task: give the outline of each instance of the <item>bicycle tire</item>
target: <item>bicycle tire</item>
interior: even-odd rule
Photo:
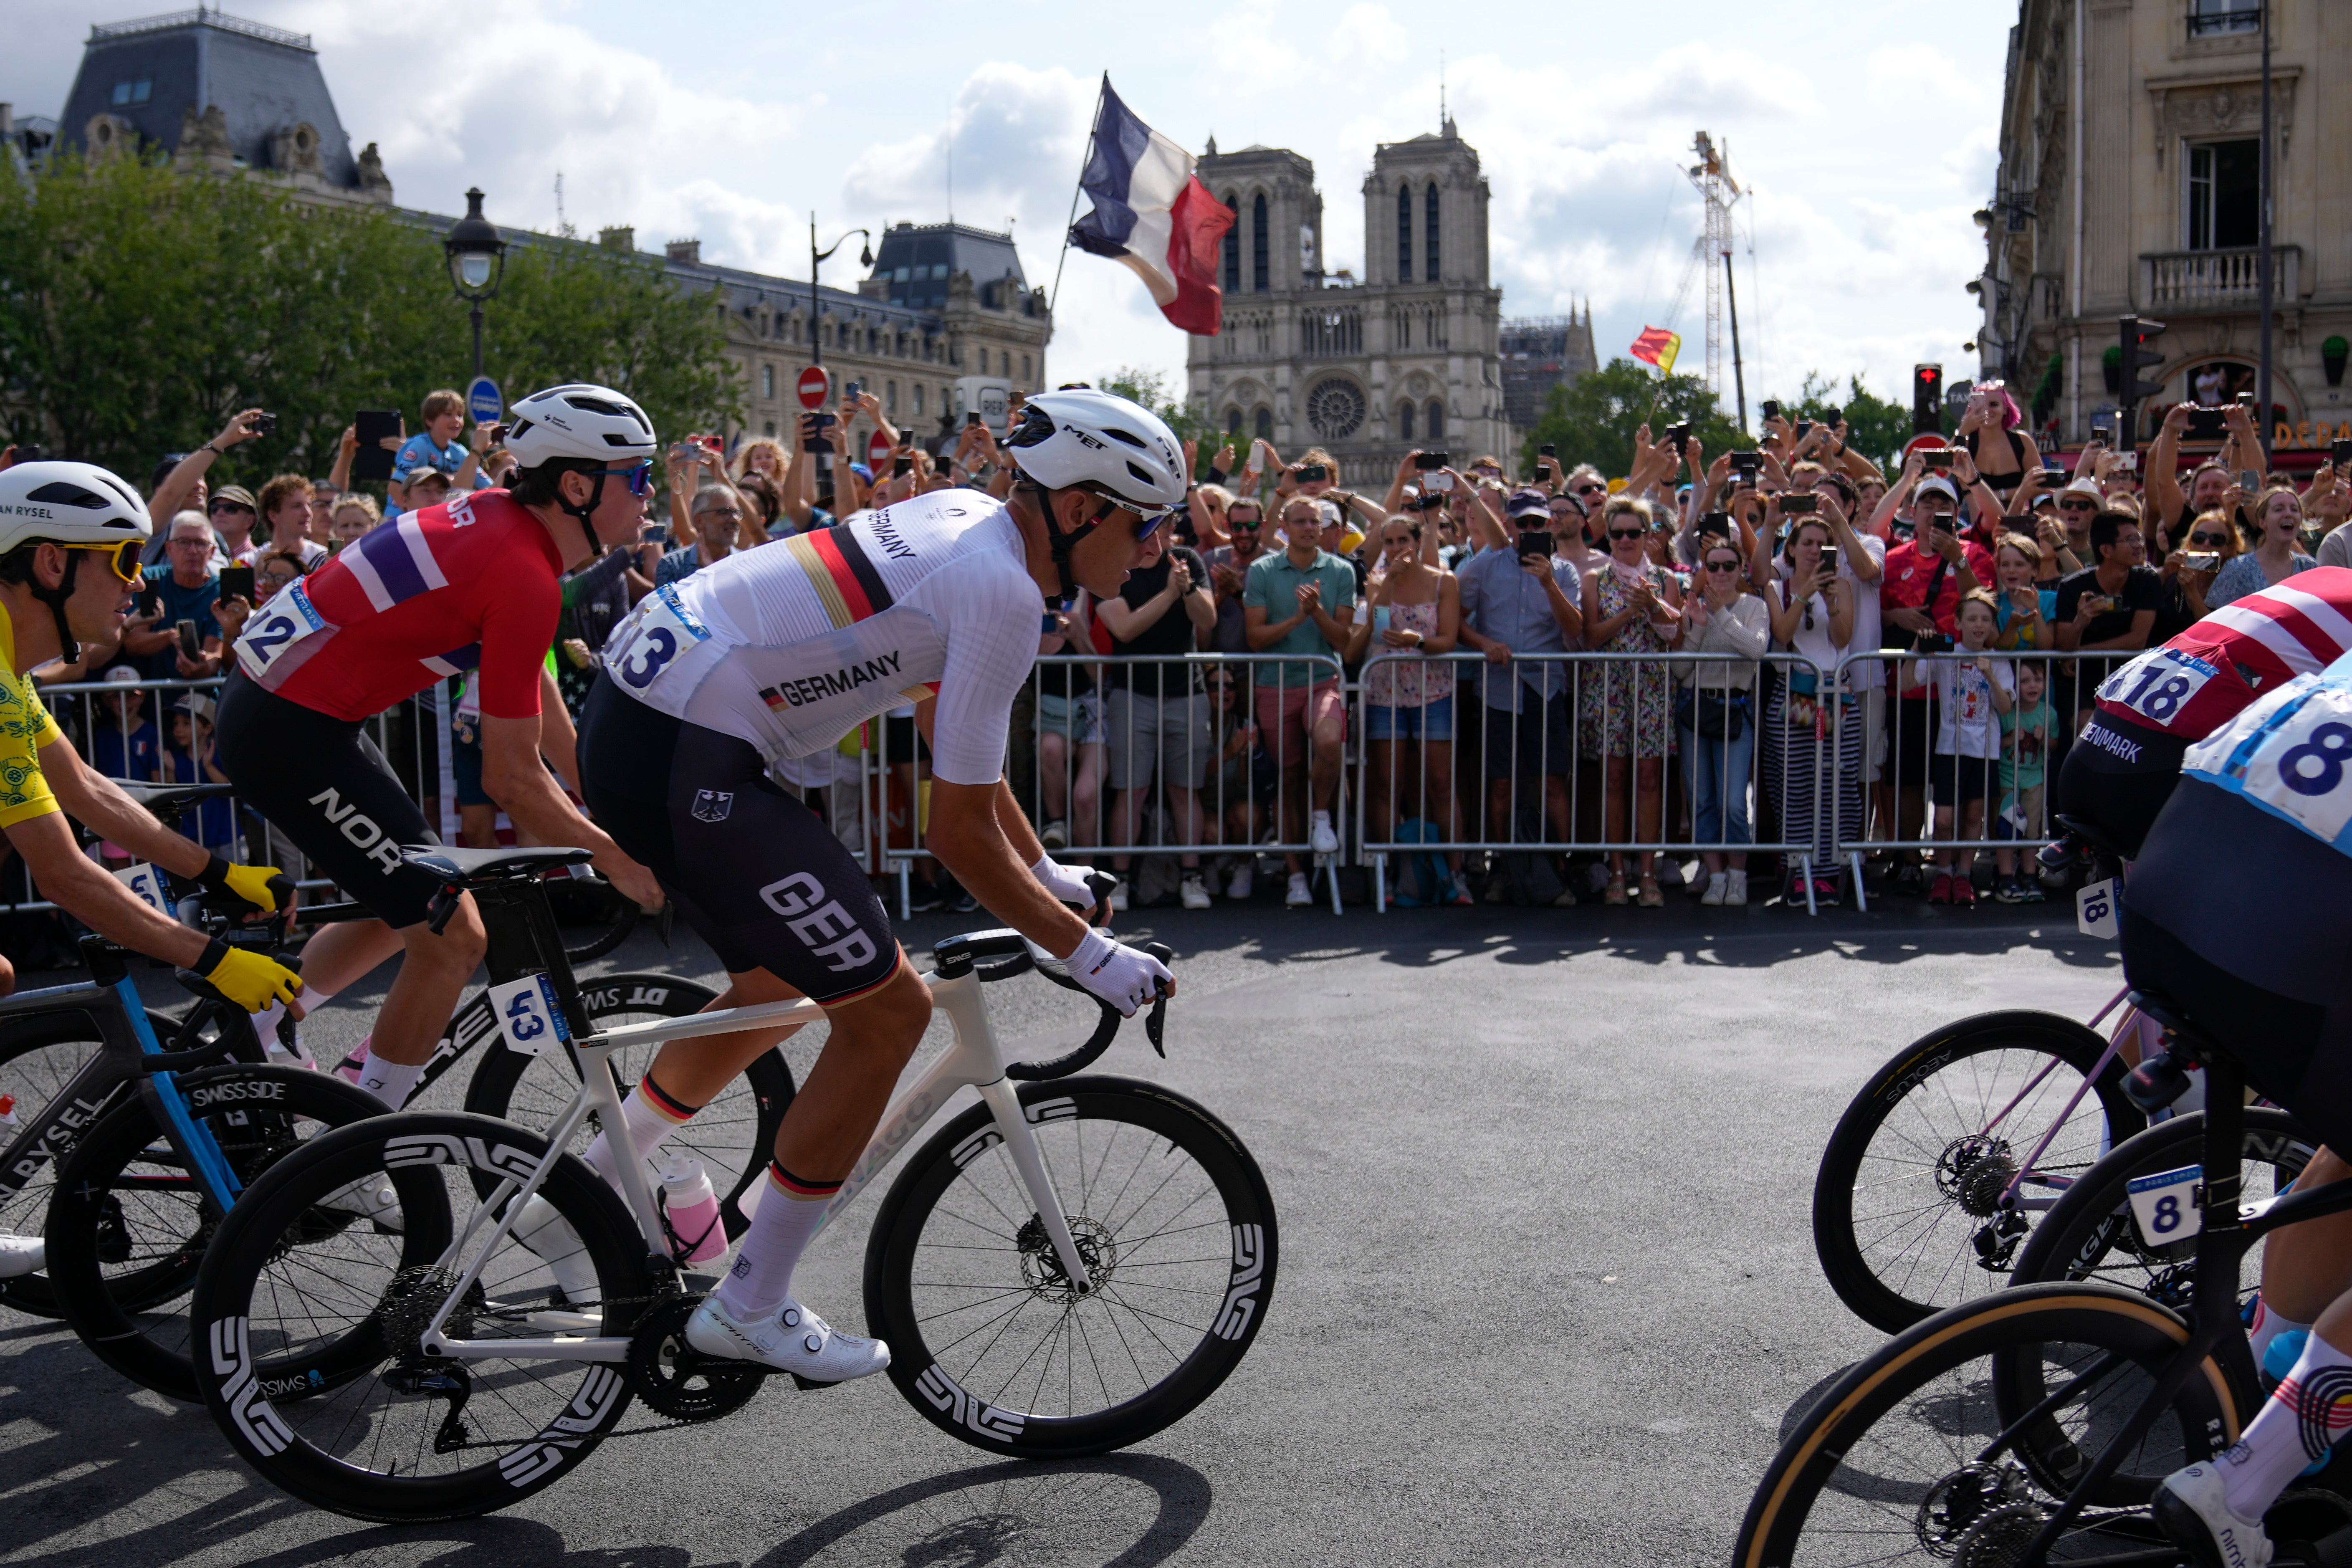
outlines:
[[[619,907],[618,911],[590,941],[577,947],[567,946],[564,952],[567,963],[575,967],[605,956],[619,947],[634,931],[642,918],[641,907],[614,889],[612,893]]]
[[[444,1223],[461,1227],[477,1201],[470,1177],[478,1170],[517,1174],[532,1168],[549,1147],[544,1139],[505,1122],[465,1113],[415,1112],[381,1116],[317,1139],[266,1173],[226,1217],[199,1273],[191,1316],[201,1334],[196,1376],[208,1409],[240,1458],[271,1484],[310,1505],[373,1522],[415,1523],[479,1516],[524,1500],[578,1467],[628,1410],[633,1392],[621,1365],[520,1357],[465,1363],[416,1354],[414,1338],[447,1292],[399,1269],[380,1248],[350,1261],[311,1298],[277,1263],[282,1233],[327,1194],[354,1181],[388,1175],[401,1184],[404,1207],[425,1207],[431,1193],[448,1205]],[[552,1332],[625,1336],[655,1291],[643,1240],[617,1196],[584,1162],[566,1157],[552,1168],[540,1191],[573,1228],[593,1282],[575,1298],[557,1290],[543,1261],[509,1236],[461,1306],[463,1332],[478,1340],[513,1324],[536,1336]],[[373,1362],[333,1388],[310,1391],[291,1375],[275,1388],[263,1374],[271,1364],[300,1367],[299,1338],[319,1332],[322,1314],[331,1320],[331,1342],[367,1347]],[[437,1377],[454,1367],[470,1368],[463,1384],[496,1378],[493,1398],[449,1402],[446,1391],[403,1389],[405,1368]],[[477,1436],[485,1420],[508,1431],[486,1441]],[[272,1363],[258,1360],[265,1344],[278,1352]],[[554,1313],[568,1324],[533,1321]]]
[[[762,1055],[667,1142],[701,1159],[721,1200],[721,1212],[730,1240],[740,1236],[750,1222],[739,1201],[764,1175],[780,1123],[795,1093],[793,1075],[780,1048]],[[580,1082],[578,1058],[567,1050],[531,1058],[507,1048],[495,1037],[478,1062],[465,1100],[465,1110],[545,1131],[567,1103]],[[580,982],[583,1005],[591,1019],[604,1027],[635,1017],[681,1017],[702,1011],[719,994],[695,982],[656,973],[622,973]],[[607,1063],[620,1094],[628,1095],[660,1047],[649,1044],[614,1052]],[[574,1140],[572,1152],[583,1153],[600,1128],[593,1111]]]
[[[61,1097],[66,1086],[105,1047],[90,1007],[110,1005],[104,997],[76,1001],[53,1012],[10,1018],[5,1039],[0,1039],[0,1091],[14,1095],[20,1126],[33,1123]],[[55,1186],[55,1173],[73,1146],[68,1143],[45,1158],[28,1154],[33,1168],[0,1173],[0,1233],[42,1235]],[[62,1311],[46,1269],[0,1280],[0,1304],[34,1316],[57,1319]],[[160,1041],[169,1041],[184,1021],[150,1008],[147,1016]],[[119,1101],[128,1087],[119,1088],[102,1105],[90,1108],[81,1128],[94,1127]]]
[[[2020,1254],[2011,1279],[2014,1284],[2091,1280],[2135,1290],[2179,1311],[2188,1312],[2193,1299],[2193,1242],[2152,1247],[2140,1233],[2128,1208],[2126,1188],[2132,1177],[2201,1163],[2204,1119],[2202,1112],[2173,1117],[2125,1142],[2074,1184],[2045,1215]],[[2301,1170],[2320,1141],[2283,1110],[2257,1105],[2244,1110],[2242,1199],[2250,1203],[2269,1195]],[[2258,1278],[2262,1248],[2249,1247],[2241,1268],[2250,1272],[2243,1289],[2250,1294]]]
[[[982,1449],[1023,1458],[1075,1458],[1122,1448],[1160,1431],[1205,1400],[1240,1363],[1263,1322],[1276,1275],[1278,1234],[1271,1198],[1255,1162],[1226,1125],[1191,1100],[1153,1083],[1097,1076],[1022,1085],[1017,1091],[1076,1237],[1092,1258],[1097,1288],[1084,1298],[1070,1293],[985,1105],[973,1106],[927,1142],[894,1184],[869,1233],[863,1287],[870,1332],[891,1345],[890,1377],[913,1407],[943,1431]],[[992,1359],[1033,1300],[1061,1310],[1042,1350]],[[970,1315],[1015,1298],[977,1354]],[[1092,1375],[1102,1403],[1080,1412],[1077,1379]],[[1050,1413],[1047,1384],[1063,1382],[1063,1412]],[[921,1268],[989,1279],[916,1279]],[[1167,1237],[1180,1257],[1141,1256]],[[1115,1364],[1114,1344],[1135,1369],[1131,1380]],[[1142,1308],[1125,1300],[1125,1292],[1156,1292]],[[1189,1158],[1197,1178],[1169,1163],[1177,1153]],[[1118,1311],[1143,1326],[1130,1341]],[[983,1249],[974,1238],[992,1235],[998,1245]],[[926,1247],[936,1220],[941,1241]]]
[[[187,1295],[221,1216],[136,1098],[110,1113],[61,1163],[46,1233],[51,1276],[65,1321],[98,1358],[125,1376],[169,1397],[193,1403],[199,1400],[185,1312],[158,1310]],[[310,1136],[383,1113],[382,1103],[365,1090],[312,1069],[236,1064],[180,1075],[176,1082],[194,1121],[210,1131],[241,1184],[247,1186]],[[362,1220],[359,1213],[339,1210],[309,1215],[304,1228],[325,1235]],[[421,1227],[405,1258],[412,1265],[431,1261]]]
[[[1735,1546],[1735,1568],[1832,1568],[1832,1564],[2014,1561],[2014,1556],[1962,1551],[1971,1531],[2010,1530],[2021,1548],[2064,1494],[2053,1489],[2082,1474],[2105,1443],[2094,1434],[2103,1404],[2125,1420],[2146,1394],[2146,1380],[2189,1339],[2189,1328],[2177,1314],[2133,1292],[2094,1284],[2028,1286],[1941,1312],[1903,1332],[1843,1375],[1799,1421],[1769,1465],[1746,1512]],[[2117,1472],[2107,1488],[2116,1508],[2144,1507],[2156,1480],[2237,1440],[2242,1407],[2220,1365],[2209,1358],[2145,1436],[2134,1468]],[[2022,1426],[2017,1463],[1979,1463],[1985,1445],[2031,1412],[2000,1363],[2069,1353],[2068,1365],[2088,1373],[2101,1355],[2119,1358],[2105,1378],[2086,1381],[2089,1407],[2072,1403]],[[2144,1518],[2095,1521],[2063,1541],[2050,1561],[2063,1561],[2065,1543],[2137,1531],[2139,1545],[2161,1544]],[[1916,1475],[1895,1474],[1916,1468],[1901,1455],[1917,1449]],[[1972,1379],[1969,1370],[1979,1361],[1992,1363]]]
[[[2016,1010],[1974,1016],[1923,1036],[1878,1069],[1847,1107],[1825,1147],[1813,1194],[1812,1227],[1817,1257],[1832,1289],[1858,1317],[1885,1332],[1898,1332],[1944,1309],[2001,1288],[2021,1237],[2032,1226],[2028,1210],[2000,1206],[1997,1195],[2106,1048],[2107,1042],[2075,1020],[2037,1011]],[[2122,1091],[2126,1063],[2112,1060],[2040,1163],[2041,1169],[2065,1176],[2095,1162],[2103,1128],[2119,1143],[2145,1125],[2145,1117]],[[2053,1059],[2062,1068],[2041,1080],[2010,1115],[2015,1137],[1980,1137],[1990,1121]],[[1991,1258],[1979,1251],[1979,1237],[1988,1237]]]

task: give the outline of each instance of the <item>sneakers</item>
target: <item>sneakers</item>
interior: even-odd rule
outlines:
[[[1305,873],[1292,873],[1288,876],[1286,906],[1296,907],[1310,905],[1315,901]]]
[[[1180,884],[1180,900],[1182,907],[1188,910],[1205,910],[1211,907],[1212,900],[1202,876],[1197,870],[1183,875]]]
[[[908,908],[911,913],[921,913],[938,910],[946,901],[944,893],[934,884],[918,878],[910,880]]]
[[[1251,899],[1254,889],[1255,857],[1244,856],[1233,872],[1226,885],[1224,896],[1231,900],[1243,901]]]
[[[1726,873],[1726,886],[1721,902],[1727,907],[1744,907],[1748,901],[1748,873],[1744,870],[1732,870]]]
[[[1999,879],[1990,891],[1990,897],[1996,901],[2005,904],[2014,904],[2025,901],[2020,879],[2013,875]]]
[[[1950,902],[1956,905],[1973,906],[1977,900],[1976,889],[1970,879],[1966,876],[1955,876],[1952,879]]]
[[[1066,820],[1056,819],[1047,823],[1040,835],[1040,842],[1043,847],[1049,851],[1064,848],[1068,845],[1067,826]]]
[[[1499,868],[1488,876],[1484,893],[1484,902],[1494,905],[1508,904],[1510,898],[1510,888],[1508,876]]]
[[[1316,855],[1335,855],[1339,850],[1339,841],[1330,821],[1328,812],[1316,812],[1311,814],[1309,837],[1311,848]]]
[[[1465,875],[1455,874],[1452,879],[1448,903],[1454,906],[1471,906],[1476,903]]]
[[[806,1384],[829,1384],[874,1374],[888,1367],[890,1357],[887,1343],[835,1331],[814,1312],[789,1300],[765,1313],[740,1320],[729,1311],[715,1293],[706,1299],[689,1321],[685,1336],[695,1351],[716,1358],[751,1362],[791,1373]]]
[[[1724,904],[1727,892],[1729,872],[1717,872],[1709,875],[1706,888],[1700,899],[1701,905],[1718,908]]]
[[[332,1212],[351,1214],[373,1222],[380,1233],[401,1234],[404,1228],[398,1194],[389,1179],[379,1173],[350,1183],[320,1200],[318,1206]]]
[[[2202,1462],[2175,1472],[2158,1484],[2151,1502],[2154,1521],[2168,1538],[2204,1568],[2267,1568],[2273,1555],[2273,1548],[2259,1520],[2246,1520],[2231,1511],[2226,1502],[2223,1479],[2216,1466]]]
[[[1931,904],[1950,904],[1956,902],[1955,889],[1957,879],[1948,872],[1937,872],[1927,897],[1927,901]]]
[[[40,1271],[45,1268],[45,1245],[42,1237],[0,1234],[0,1279],[9,1279]]]

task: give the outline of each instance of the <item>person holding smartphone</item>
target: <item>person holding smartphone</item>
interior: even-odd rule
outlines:
[[[2249,594],[2265,589],[2320,563],[2300,547],[2304,515],[2302,499],[2291,486],[2282,484],[2264,490],[2251,505],[2250,548],[2221,568],[2205,597],[2210,607],[2219,609]]]
[[[153,613],[136,616],[125,626],[123,646],[149,679],[206,679],[218,673],[223,636],[213,610],[219,595],[219,576],[213,564],[214,536],[208,524],[195,514],[184,512],[173,520],[168,534],[166,564],[147,567],[142,576],[152,592]],[[192,652],[179,628],[184,622],[193,629],[194,646]]]

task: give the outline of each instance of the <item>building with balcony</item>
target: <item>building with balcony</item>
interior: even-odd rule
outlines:
[[[1221,255],[1222,334],[1188,340],[1188,404],[1199,416],[1243,439],[1264,436],[1290,461],[1309,446],[1322,446],[1340,461],[1349,482],[1370,489],[1412,448],[1447,449],[1460,461],[1490,451],[1516,468],[1499,348],[1500,289],[1488,285],[1487,186],[1476,154],[1447,119],[1440,132],[1379,146],[1362,189],[1367,251],[1361,273],[1326,270],[1321,202],[1310,161],[1291,151],[1255,146],[1224,155],[1211,142],[1195,173],[1237,215]]]
[[[2038,426],[2069,444],[2084,439],[2095,418],[2116,410],[2121,374],[2116,320],[2130,313],[2164,321],[2166,330],[2147,342],[2164,360],[2142,374],[2166,389],[2139,413],[2144,439],[2155,407],[2181,399],[2221,401],[2255,388],[2260,355],[2261,0],[2024,0],[2010,38],[1996,196],[1978,218],[1988,233],[1988,267],[1971,288],[1982,299],[1981,374],[2007,377]],[[2272,0],[2273,436],[2290,452],[2352,434],[2352,395],[2343,385],[2347,337],[2352,337],[2352,102],[2323,86],[2352,55],[2352,8],[2335,0]]]

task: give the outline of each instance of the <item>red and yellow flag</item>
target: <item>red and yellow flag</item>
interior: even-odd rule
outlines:
[[[1630,347],[1632,357],[1655,365],[1663,375],[1670,374],[1677,356],[1681,341],[1679,335],[1664,329],[1646,326]]]

